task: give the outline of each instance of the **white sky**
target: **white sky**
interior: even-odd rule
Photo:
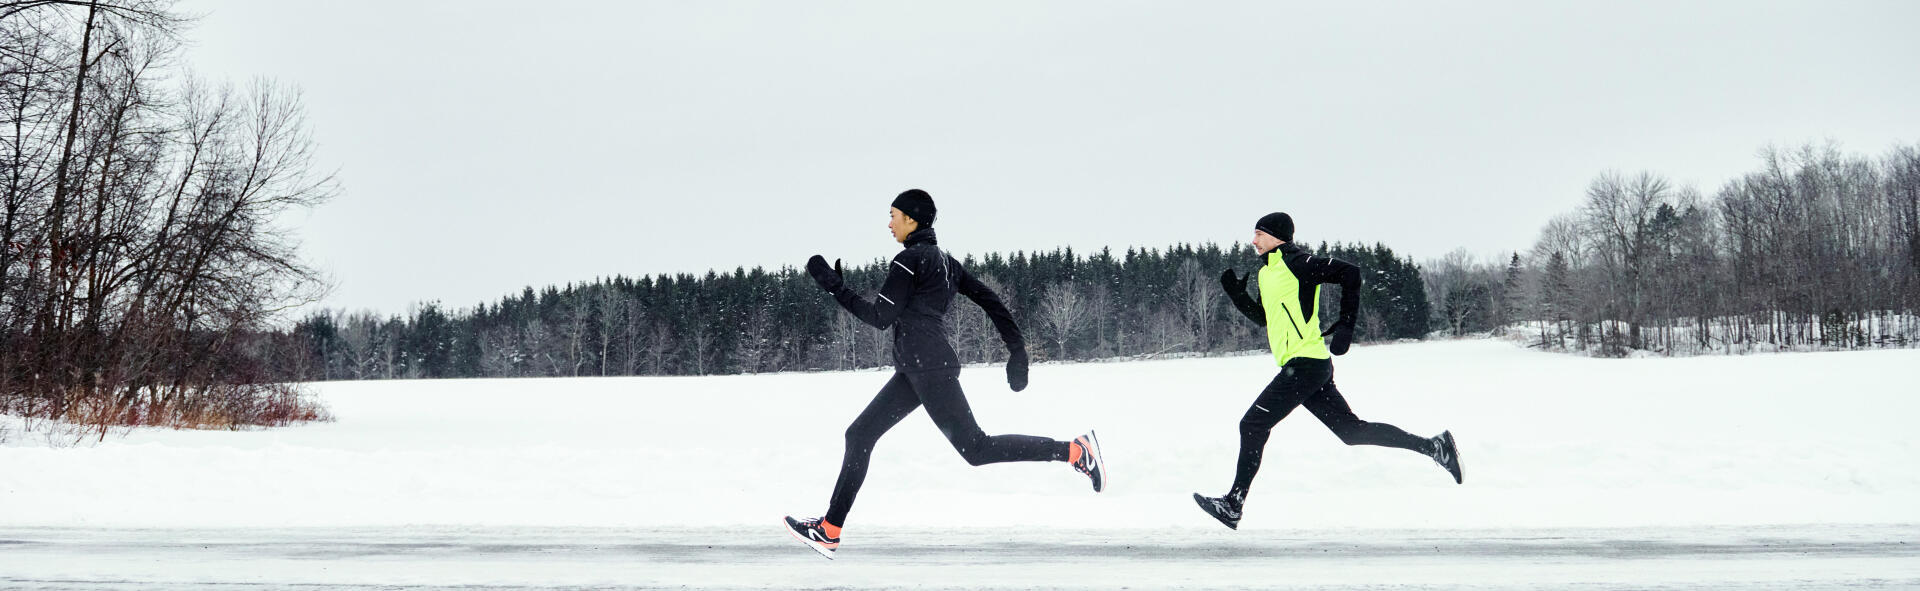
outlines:
[[[292,220],[309,258],[338,282],[325,306],[397,313],[422,300],[463,308],[535,287],[610,276],[802,264],[811,253],[865,261],[897,250],[884,229],[887,203],[903,188],[924,187],[936,197],[943,246],[957,253],[1246,240],[1257,217],[1278,209],[1295,215],[1301,240],[1379,241],[1422,260],[1462,247],[1482,257],[1528,247],[1549,217],[1576,207],[1588,182],[1602,170],[1651,170],[1707,192],[1755,167],[1759,147],[1835,140],[1848,152],[1880,155],[1895,144],[1920,142],[1920,2],[1370,3],[1358,7],[1249,2],[458,2],[182,0],[180,9],[203,14],[186,57],[200,75],[241,82],[262,75],[303,88],[324,167],[339,169],[344,195]]]

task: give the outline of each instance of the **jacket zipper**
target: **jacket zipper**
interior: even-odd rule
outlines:
[[[1286,312],[1288,324],[1293,328],[1296,333],[1297,338],[1304,340],[1304,336],[1301,332],[1297,323],[1292,322],[1291,310],[1283,301],[1282,303],[1283,311]]]

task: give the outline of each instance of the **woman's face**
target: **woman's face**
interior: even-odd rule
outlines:
[[[918,228],[918,223],[896,208],[890,208],[890,219],[888,227],[897,243],[904,243],[907,235]]]

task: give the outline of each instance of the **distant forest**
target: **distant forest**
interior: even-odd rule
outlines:
[[[403,317],[329,311],[312,315],[266,343],[275,363],[289,380],[622,375],[700,375],[890,366],[890,337],[855,321],[795,266],[775,270],[737,268],[731,273],[614,278],[524,292],[472,310],[453,311],[427,303]],[[1265,336],[1231,309],[1219,284],[1219,271],[1231,267],[1247,272],[1260,264],[1250,246],[1208,244],[1116,252],[1106,249],[1085,256],[1070,249],[964,258],[962,263],[1006,300],[1023,330],[1034,360],[1071,360],[1251,350],[1265,347]],[[1383,245],[1321,245],[1315,250],[1360,264],[1368,270],[1356,340],[1421,338],[1430,325],[1424,284],[1416,264]],[[1003,362],[1007,353],[984,312],[961,297],[947,317],[953,342],[964,362]],[[885,258],[847,269],[846,282],[870,298],[884,277]],[[1323,295],[1329,323],[1338,300],[1336,286]]]
[[[1355,263],[1367,271],[1357,338],[1359,342],[1491,334],[1545,349],[1595,355],[1736,353],[1771,350],[1906,347],[1920,342],[1920,146],[1901,146],[1878,158],[1843,154],[1834,147],[1809,146],[1761,151],[1759,169],[1724,184],[1710,196],[1652,173],[1602,173],[1591,182],[1580,208],[1549,221],[1533,248],[1483,262],[1462,251],[1418,265],[1384,245],[1318,244],[1309,249]],[[323,311],[259,342],[284,380],[614,375],[694,375],[864,368],[889,365],[890,338],[855,321],[795,267],[639,277],[535,289],[466,311],[423,304],[404,317]],[[1251,270],[1259,264],[1250,246],[1206,244],[1083,254],[1073,250],[968,256],[963,263],[1009,301],[1035,360],[1079,360],[1262,350],[1265,337],[1231,310],[1217,279],[1222,269]],[[954,344],[965,362],[1003,362],[1006,353],[983,312],[961,298],[948,318]],[[848,283],[870,297],[883,277],[884,258],[847,270]],[[1339,288],[1323,291],[1323,324],[1335,317]]]
[[[190,20],[167,0],[17,1],[0,12],[0,286],[0,413],[90,426],[151,425],[228,428],[326,419],[298,382],[314,380],[609,375],[695,375],[864,368],[888,365],[888,335],[858,324],[795,267],[600,279],[571,285],[536,287],[470,309],[423,303],[404,314],[320,310],[285,326],[285,312],[318,300],[326,282],[276,221],[325,202],[343,188],[314,162],[315,143],[296,87],[263,80],[244,86],[193,77],[181,52]],[[1708,191],[1676,184],[1656,172],[1605,172],[1592,179],[1577,208],[1547,222],[1533,246],[1484,261],[1462,251],[1418,264],[1380,243],[1306,245],[1366,269],[1356,339],[1367,341],[1494,335],[1544,349],[1599,356],[1724,354],[1756,351],[1909,347],[1920,343],[1920,149],[1899,145],[1878,156],[1847,154],[1831,144],[1762,149],[1755,168]],[[1213,354],[1266,348],[1260,329],[1232,312],[1217,279],[1223,269],[1251,270],[1259,264],[1249,246],[1206,244],[1144,249],[997,253],[965,258],[964,263],[1008,301],[1037,361]],[[960,300],[948,318],[952,340],[966,362],[1000,362],[1006,353],[983,312]],[[847,283],[870,295],[883,278],[884,258],[849,269]],[[1323,291],[1322,306],[1336,305],[1338,287]]]

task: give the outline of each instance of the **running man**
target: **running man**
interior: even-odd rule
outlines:
[[[1458,452],[1449,431],[1432,438],[1419,438],[1389,424],[1365,422],[1356,416],[1334,384],[1331,357],[1347,353],[1358,312],[1362,276],[1359,267],[1327,256],[1311,255],[1293,243],[1294,223],[1286,213],[1275,212],[1261,218],[1255,226],[1253,243],[1264,264],[1258,271],[1259,302],[1255,302],[1246,292],[1247,277],[1237,276],[1232,268],[1225,270],[1220,279],[1235,307],[1255,323],[1267,328],[1271,350],[1282,370],[1260,394],[1239,423],[1241,440],[1236,475],[1231,488],[1225,497],[1207,497],[1196,493],[1192,496],[1202,509],[1231,529],[1237,529],[1247,493],[1259,466],[1271,429],[1297,406],[1304,406],[1347,445],[1373,445],[1399,448],[1426,454],[1462,483]],[[1341,286],[1340,318],[1326,333],[1319,330],[1319,285],[1335,282]]]
[[[986,435],[976,421],[958,381],[961,365],[948,341],[944,318],[957,292],[985,309],[1009,350],[1008,383],[1015,393],[1026,388],[1028,359],[1022,334],[1001,298],[938,248],[933,227],[936,209],[930,194],[914,188],[902,193],[891,203],[889,231],[904,248],[889,264],[888,274],[874,302],[868,302],[843,284],[838,260],[831,268],[819,254],[808,259],[807,271],[840,305],[860,320],[879,329],[893,328],[895,373],[846,431],[843,463],[825,516],[800,520],[788,516],[785,520],[789,533],[830,560],[839,545],[841,529],[865,477],[874,444],[886,431],[922,405],[961,456],[972,466],[1014,461],[1063,461],[1090,478],[1095,492],[1104,488],[1104,473],[1098,442],[1092,431],[1068,443],[1029,435]]]

